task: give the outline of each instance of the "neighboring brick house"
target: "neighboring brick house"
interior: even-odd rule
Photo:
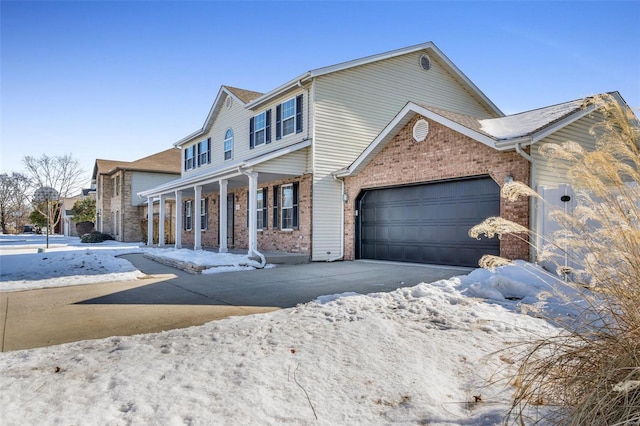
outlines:
[[[96,230],[111,235],[118,241],[133,242],[146,240],[146,199],[140,198],[136,193],[175,179],[180,176],[180,150],[172,148],[132,162],[97,159],[94,166],[92,180],[96,193]],[[176,219],[167,214],[165,219],[172,223]],[[170,240],[174,237],[170,234],[164,237]]]
[[[470,239],[468,229],[488,216],[500,215],[539,230],[539,207],[531,202],[507,204],[500,197],[499,189],[507,179],[523,180],[535,187],[561,185],[562,179],[537,152],[537,146],[567,137],[589,146],[594,143],[588,127],[598,118],[582,99],[510,116],[505,116],[433,43],[426,43],[309,71],[264,94],[222,85],[202,128],[173,144],[181,149],[180,178],[138,193],[163,217],[169,201],[175,202],[175,247],[217,247],[222,253],[231,247],[247,249],[250,255],[262,250],[304,253],[314,262],[362,258],[474,266],[482,253],[501,254],[510,258],[532,258],[527,242],[509,238],[494,241]],[[148,220],[148,233],[154,232],[153,221]],[[160,223],[159,235],[165,235],[164,222]]]

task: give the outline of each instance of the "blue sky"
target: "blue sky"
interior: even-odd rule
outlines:
[[[170,148],[173,143],[201,127],[222,84],[265,92],[309,70],[432,40],[505,114],[538,108],[606,91],[618,90],[632,108],[640,108],[640,1],[544,2],[540,1],[392,2],[224,2],[116,1],[62,2],[0,1],[1,39],[0,171],[22,171],[22,157],[72,153],[89,177],[96,158],[130,161]]]

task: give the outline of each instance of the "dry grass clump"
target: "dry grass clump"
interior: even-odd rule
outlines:
[[[538,405],[559,407],[545,421],[556,424],[579,425],[640,425],[640,127],[634,114],[619,104],[611,95],[593,97],[589,102],[604,119],[591,130],[598,140],[595,151],[586,151],[579,145],[572,142],[544,146],[540,151],[566,173],[568,182],[577,193],[577,208],[569,213],[559,210],[552,212],[553,217],[562,227],[544,243],[541,258],[555,261],[559,271],[576,284],[590,289],[586,294],[587,307],[581,317],[568,319],[563,325],[565,332],[558,336],[535,342],[522,357],[515,383],[517,387],[510,419],[522,424],[529,423],[524,417],[525,408]],[[500,221],[491,220],[477,226],[471,235],[502,235],[513,230],[522,231]],[[503,187],[503,197],[514,200],[519,196],[538,196],[531,189],[518,182]]]

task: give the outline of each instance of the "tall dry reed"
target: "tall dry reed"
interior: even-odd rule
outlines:
[[[640,425],[640,127],[634,114],[609,94],[589,98],[584,107],[592,107],[601,119],[591,130],[596,140],[596,148],[589,151],[574,142],[544,145],[539,151],[566,174],[567,181],[576,192],[577,204],[574,211],[555,210],[550,215],[562,228],[545,239],[538,258],[555,262],[559,273],[569,278],[576,285],[587,289],[584,302],[587,307],[581,316],[562,322],[563,331],[560,335],[535,342],[529,347],[520,360],[518,373],[514,380],[517,390],[508,422],[529,424],[531,420],[524,417],[525,409],[537,405],[558,407],[541,420],[547,423],[574,425]],[[471,229],[470,236],[528,234],[530,241],[540,241],[543,237],[501,219],[492,218]],[[503,186],[502,197],[513,200],[521,196],[539,198],[538,194],[526,185],[516,182]],[[488,257],[482,260],[484,267],[498,264],[496,258]]]

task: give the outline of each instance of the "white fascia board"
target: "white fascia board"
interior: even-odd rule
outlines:
[[[450,69],[467,85],[497,114],[501,117],[506,116],[473,82],[436,46],[433,43],[431,48]]]
[[[207,129],[212,122],[216,113],[220,110],[222,103],[222,96],[223,92],[229,96],[230,96],[239,102],[244,103],[238,98],[229,91],[223,86],[221,86],[209,112],[202,127],[202,128],[183,138],[173,144],[177,148],[181,148],[182,145],[190,141],[195,138],[206,134]]]
[[[344,62],[329,66],[318,68],[310,71],[311,77],[316,77],[331,73],[366,64],[403,55],[409,53],[426,49],[434,49],[435,45],[431,42],[427,42],[386,52]]]
[[[278,96],[283,93],[293,89],[312,77],[310,73],[307,72],[272,90],[268,92],[254,100],[246,104],[245,107],[250,110],[256,108],[261,105],[269,101],[273,98]]]
[[[302,141],[254,158],[237,162],[218,170],[208,171],[206,170],[196,175],[180,178],[157,187],[137,193],[140,197],[157,196],[161,194],[168,194],[178,190],[188,189],[196,185],[201,185],[218,181],[218,180],[239,175],[238,168],[249,168],[279,157],[305,148],[311,146],[311,139]]]

